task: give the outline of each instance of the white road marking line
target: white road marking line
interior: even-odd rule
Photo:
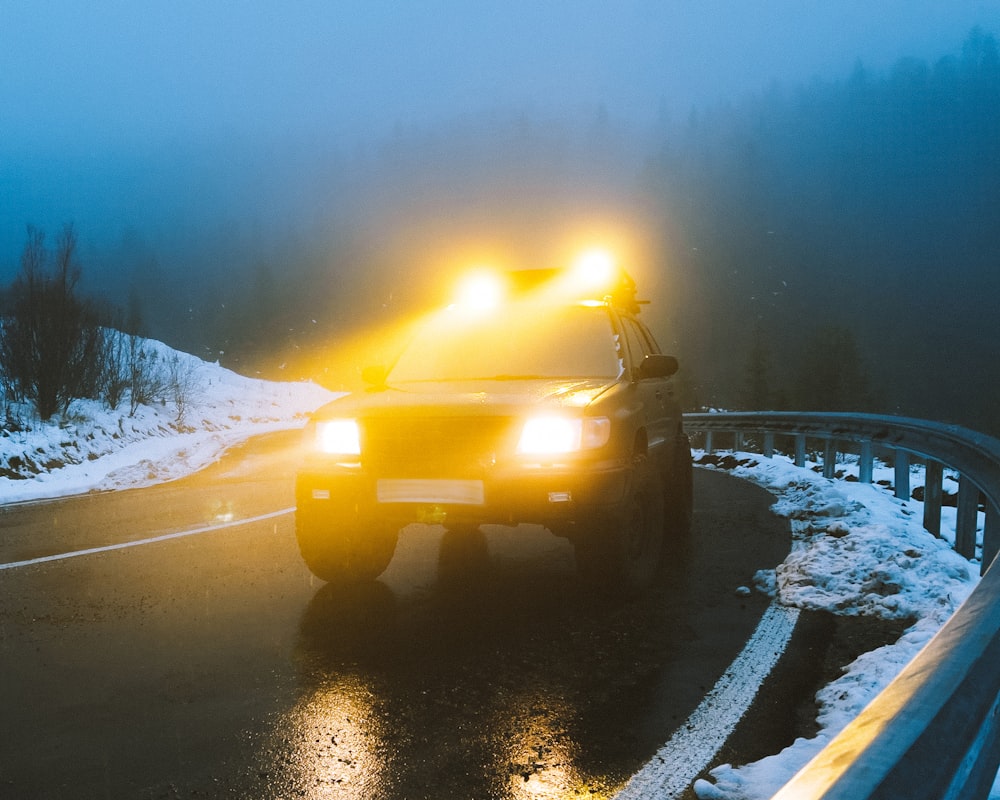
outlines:
[[[764,678],[768,675],[787,645],[799,615],[799,610],[772,602],[762,617],[755,631],[741,652],[685,723],[643,768],[633,776],[623,790],[616,795],[615,800],[670,800],[681,796],[696,778],[710,763],[750,706]]]
[[[9,569],[110,551],[117,550],[180,538],[258,522],[292,513],[296,509],[292,507],[250,518],[246,518],[195,529],[166,534],[144,539],[40,557],[21,561],[0,564],[0,570]]]

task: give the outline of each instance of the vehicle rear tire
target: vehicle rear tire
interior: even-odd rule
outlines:
[[[691,531],[693,511],[693,470],[690,446],[686,435],[678,439],[671,470],[667,478],[664,497],[664,526],[663,530],[667,545],[680,542],[687,538]]]
[[[324,581],[342,584],[356,584],[372,581],[382,574],[392,560],[398,539],[398,529],[383,522],[361,524],[357,521],[338,520],[335,515],[323,515],[300,510],[296,514],[296,536],[302,557],[312,573]]]
[[[586,582],[599,588],[632,596],[640,593],[651,585],[659,569],[663,554],[663,513],[664,507],[663,486],[648,459],[643,458],[638,462],[623,502],[615,509],[588,526],[576,536],[574,543],[578,574]]]

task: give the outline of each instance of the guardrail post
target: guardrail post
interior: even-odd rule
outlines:
[[[969,479],[965,475],[961,475],[959,481],[958,505],[956,518],[955,549],[959,554],[968,559],[975,558],[975,551],[978,514],[979,488]]]
[[[742,452],[744,449],[744,434],[740,431],[734,432],[733,449],[734,453],[737,452]]]
[[[985,520],[981,569],[981,574],[985,572],[990,566],[1000,550],[1000,509],[992,503],[987,501]]]
[[[705,432],[705,438],[704,449],[706,454],[711,454],[713,451],[713,432],[710,430]]]
[[[833,439],[827,439],[824,444],[823,463],[823,478],[834,479],[836,471],[836,458],[837,454],[836,443]]]
[[[943,465],[939,462],[928,458],[925,463],[925,476],[923,525],[926,530],[939,537],[941,528],[941,512],[943,492]]]
[[[774,433],[767,430],[764,434],[763,455],[764,457],[769,459],[773,457],[774,451]]]
[[[861,447],[859,461],[859,482],[869,484],[873,482],[873,463],[874,459],[872,442],[869,438],[861,442]]]
[[[905,500],[910,500],[910,458],[908,452],[901,450],[895,450],[895,457],[894,475],[895,479],[895,495],[898,499]]]
[[[804,434],[796,434],[795,439],[795,466],[802,468],[805,466],[806,446],[806,438]]]

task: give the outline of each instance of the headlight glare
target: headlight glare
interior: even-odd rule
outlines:
[[[524,455],[554,455],[571,453],[603,446],[610,439],[610,421],[607,417],[581,418],[554,416],[531,417],[525,421],[517,448],[518,453]]]
[[[460,284],[457,291],[456,304],[458,308],[470,314],[478,314],[494,311],[503,301],[506,291],[502,277],[496,273],[485,269],[469,273]]]
[[[361,454],[359,427],[355,419],[334,419],[321,421],[316,424],[316,436],[315,441],[317,449],[323,453],[333,455],[352,455],[357,456]]]

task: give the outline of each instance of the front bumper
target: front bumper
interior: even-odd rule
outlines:
[[[360,467],[312,464],[297,475],[296,496],[299,512],[310,516],[352,518],[362,521],[387,520],[403,525],[413,522],[441,524],[516,524],[524,522],[555,525],[588,520],[595,513],[621,503],[631,474],[631,467],[621,462],[602,462],[598,464],[550,466],[522,466],[458,478],[438,475],[429,478],[371,474]]]

